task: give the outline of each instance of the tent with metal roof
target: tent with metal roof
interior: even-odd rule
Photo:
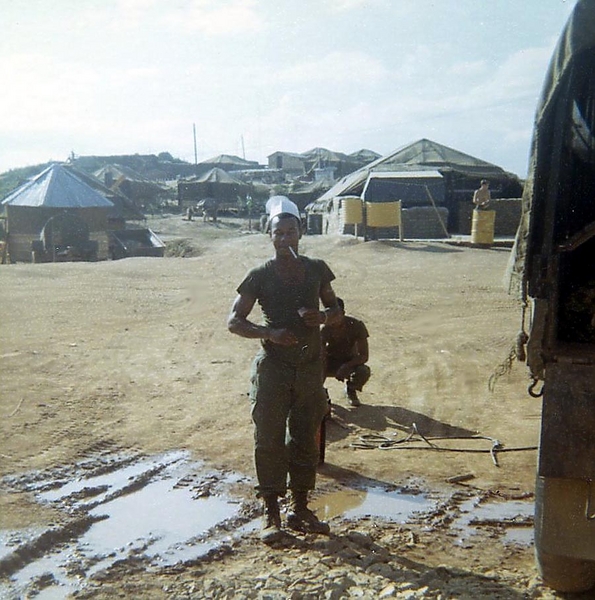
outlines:
[[[114,207],[112,202],[85,183],[62,164],[54,164],[9,194],[1,203],[6,213],[8,250],[12,261],[30,261],[32,257],[32,243],[39,240],[48,222],[59,217],[68,220],[70,231],[74,227],[79,229],[77,236],[80,240],[80,231],[84,230],[91,239],[98,243],[98,258],[107,257],[108,238],[107,234],[109,213]]]
[[[454,232],[459,228],[458,215],[460,202],[470,203],[474,190],[478,188],[481,179],[489,179],[493,197],[502,198],[519,198],[522,192],[522,185],[518,177],[496,165],[428,139],[422,139],[404,146],[392,153],[373,161],[341,179],[315,202],[324,205],[336,198],[348,196],[361,196],[369,174],[379,172],[412,173],[412,177],[419,179],[419,173],[426,170],[441,173],[443,180],[440,185],[444,187],[444,205],[449,213],[448,225],[450,230]],[[401,175],[398,182],[401,187],[405,183]],[[427,204],[432,205],[428,198]]]
[[[2,201],[2,205],[16,207],[73,208],[82,208],[99,207],[108,208],[114,205],[110,201],[83,182],[60,164],[54,164],[15,190]]]

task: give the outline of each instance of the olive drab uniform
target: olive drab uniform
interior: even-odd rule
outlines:
[[[319,309],[321,286],[331,282],[335,276],[324,261],[300,256],[305,269],[304,281],[297,283],[282,281],[274,269],[273,260],[251,270],[238,288],[238,293],[252,296],[258,301],[267,327],[290,329],[300,341],[293,346],[283,346],[264,339],[252,365],[250,398],[252,402],[255,442],[254,457],[258,482],[257,489],[260,496],[273,493],[284,495],[288,487],[295,492],[304,492],[314,489],[319,452],[316,435],[327,409],[327,400],[323,385],[320,328],[306,326],[297,311],[302,307]]]
[[[323,343],[326,348],[326,376],[335,376],[338,369],[356,355],[356,345],[359,340],[363,340],[370,337],[366,326],[362,321],[349,316],[344,316],[344,326],[339,328],[324,326],[321,333]],[[364,364],[353,367],[350,371],[347,382],[360,392],[370,377],[371,371],[368,365]]]

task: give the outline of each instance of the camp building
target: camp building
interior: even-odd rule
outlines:
[[[54,261],[57,253],[79,251],[81,258],[92,259],[108,258],[108,216],[114,207],[113,203],[100,193],[93,189],[61,164],[52,164],[38,175],[15,190],[1,202],[6,215],[7,247],[11,260],[32,262],[35,252],[51,246]]]
[[[354,233],[358,218],[350,208],[374,204],[400,202],[401,226],[408,238],[441,238],[453,233],[469,233],[471,225],[472,198],[482,179],[489,179],[493,201],[492,205],[497,213],[496,224],[505,229],[500,235],[514,235],[520,216],[520,198],[522,194],[522,184],[518,177],[493,164],[427,139],[421,139],[386,156],[377,159],[342,178],[307,208],[309,233]]]
[[[207,198],[216,199],[220,210],[231,210],[238,209],[239,205],[238,201],[243,199],[252,192],[252,186],[234,177],[222,169],[215,167],[197,178],[178,182],[178,204],[180,208],[185,209],[190,206],[194,207],[200,201]]]

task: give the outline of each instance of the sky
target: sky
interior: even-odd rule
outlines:
[[[194,127],[198,162],[225,153],[267,164],[267,156],[277,151],[302,153],[318,146],[350,154],[365,147],[385,155],[424,137],[498,165],[522,177],[526,175],[535,111],[549,61],[560,33],[577,0],[0,0],[0,171],[79,155],[152,154],[169,151],[174,157],[194,163]]]

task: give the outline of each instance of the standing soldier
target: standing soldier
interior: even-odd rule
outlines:
[[[314,489],[319,452],[316,436],[327,410],[327,402],[323,382],[320,325],[333,322],[340,313],[331,283],[335,276],[324,261],[298,255],[298,246],[302,231],[299,211],[296,205],[283,195],[268,200],[270,234],[274,249],[274,257],[262,265],[251,270],[240,285],[228,319],[228,331],[246,338],[261,339],[261,347],[252,366],[251,384],[252,417],[254,425],[254,456],[257,479],[257,493],[264,501],[265,516],[260,538],[267,543],[278,540],[282,533],[278,498],[285,495],[288,486],[291,492],[291,511],[286,522],[290,528],[304,532],[329,534],[330,528],[308,508],[308,492]],[[247,319],[257,301],[261,306],[265,325],[259,325]],[[318,310],[321,301],[326,310]]]

